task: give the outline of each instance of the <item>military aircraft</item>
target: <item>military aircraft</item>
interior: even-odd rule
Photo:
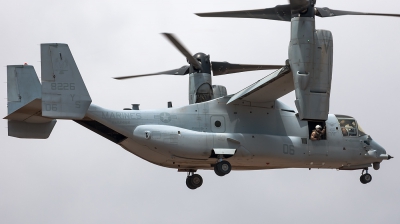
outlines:
[[[198,174],[194,174],[199,170],[213,170],[219,176],[225,176],[232,170],[251,170],[293,168],[353,170],[363,170],[359,180],[364,184],[371,182],[372,178],[367,169],[371,167],[378,171],[381,161],[393,158],[361,128],[355,118],[345,115],[329,114],[329,105],[332,74],[333,41],[331,31],[315,29],[315,16],[326,17],[345,15],[360,15],[399,16],[394,14],[362,13],[315,7],[316,0],[291,0],[289,4],[267,9],[196,14],[203,17],[224,17],[257,18],[287,21],[291,21],[291,34],[288,59],[285,65],[262,79],[234,94],[228,95],[225,87],[220,85],[212,85],[211,74],[219,75],[245,71],[271,69],[277,66],[232,64],[225,62],[211,62],[208,55],[201,53],[193,55],[171,34],[164,34],[188,60],[189,65],[176,69],[163,72],[143,75],[182,75],[189,74],[189,105],[174,109],[171,104],[166,108],[154,110],[140,110],[138,104],[123,110],[107,109],[94,105],[73,57],[68,45],[55,43],[41,44],[41,83],[32,65],[7,65],[7,86],[8,108],[8,136],[21,138],[45,139],[49,137],[58,119],[72,120],[111,141],[137,156],[154,164],[187,173],[186,184],[189,189],[196,189],[202,185],[204,179]],[[295,103],[296,109],[289,108],[277,99],[294,90],[296,95]],[[325,128],[318,136],[317,140],[311,137],[318,125]],[[127,76],[116,79],[132,78]]]

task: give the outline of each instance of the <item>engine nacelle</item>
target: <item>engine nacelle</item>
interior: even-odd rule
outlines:
[[[327,120],[329,112],[329,105],[332,75],[333,53],[333,40],[331,32],[326,30],[315,30],[315,19],[308,17],[293,17],[291,24],[291,41],[289,47],[289,60],[293,75],[296,97],[295,104],[299,113],[300,119],[305,120]]]
[[[213,94],[212,81],[211,74],[207,73],[193,73],[189,75],[189,104],[191,104],[203,102],[213,99]]]

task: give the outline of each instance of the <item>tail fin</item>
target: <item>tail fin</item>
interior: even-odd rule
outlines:
[[[91,103],[91,99],[77,67],[67,44],[41,44],[42,85],[40,83],[33,66],[25,65],[13,65],[7,66],[7,76],[8,116],[4,118],[8,120],[8,135],[20,138],[37,138],[41,139],[48,138],[56,123],[55,118],[68,119],[82,119],[85,115]]]
[[[14,112],[29,103],[35,100],[41,99],[41,85],[39,81],[33,66],[27,65],[8,65],[7,68],[7,88],[8,110],[8,115]]]
[[[41,60],[42,72],[41,76],[42,84],[42,115],[51,118],[74,119],[82,119],[85,115],[91,103],[91,99],[69,48],[67,44],[41,44]]]
[[[48,138],[57,120],[41,117],[41,85],[34,69],[33,66],[25,65],[9,65],[7,68],[7,87],[8,109],[8,116],[4,118],[8,120],[8,135],[11,136],[21,138],[37,138],[41,139]]]

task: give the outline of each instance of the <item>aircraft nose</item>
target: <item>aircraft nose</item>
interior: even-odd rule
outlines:
[[[375,141],[373,140],[370,141],[370,146],[373,152],[374,151],[375,151],[375,155],[380,161],[375,162],[373,163],[373,167],[376,171],[377,170],[380,168],[380,164],[382,160],[389,160],[394,157],[387,154],[386,155],[386,150]]]
[[[373,140],[372,139],[370,143],[371,149],[376,151],[376,156],[381,159],[388,160],[395,158],[390,155],[386,154],[386,150],[375,141]]]
[[[375,141],[373,139],[370,143],[372,149],[375,150],[377,150],[375,151],[379,154],[378,155],[382,154],[386,154],[386,150],[380,145]]]

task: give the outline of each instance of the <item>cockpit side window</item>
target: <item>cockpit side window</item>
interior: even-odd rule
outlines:
[[[358,136],[361,136],[366,135],[366,134],[359,124],[358,125]]]
[[[344,137],[357,137],[362,136],[367,134],[362,130],[362,129],[357,123],[355,119],[351,117],[343,115],[336,115],[337,118],[340,125],[341,131]]]
[[[338,119],[343,136],[357,136],[357,128],[356,121],[353,119]]]

